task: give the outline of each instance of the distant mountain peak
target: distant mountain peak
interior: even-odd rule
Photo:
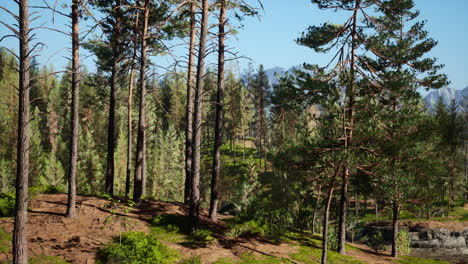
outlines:
[[[433,90],[426,95],[423,99],[425,103],[429,110],[434,110],[435,106],[441,97],[441,99],[445,105],[450,105],[453,99],[458,106],[459,111],[464,112],[468,110],[468,103],[467,105],[468,97],[468,87],[463,88],[465,89],[459,90],[447,87],[444,87],[436,90]]]

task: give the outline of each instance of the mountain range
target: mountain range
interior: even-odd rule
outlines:
[[[432,110],[435,106],[439,99],[442,98],[442,101],[448,106],[454,99],[456,103],[460,112],[464,112],[468,111],[468,86],[460,90],[452,88],[446,87],[435,90],[430,90],[428,94],[422,98],[428,110]],[[277,67],[266,69],[265,72],[268,77],[271,86],[277,85],[279,78],[287,74],[291,74],[298,66],[294,66],[288,69]]]

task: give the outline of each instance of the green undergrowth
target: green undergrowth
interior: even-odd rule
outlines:
[[[306,264],[315,264],[320,263],[322,252],[321,248],[317,248],[305,246],[299,246],[299,252],[297,253],[290,254],[290,257],[294,260],[299,261]],[[332,250],[328,250],[327,263],[334,264],[367,264],[359,260],[354,257],[350,256],[345,256],[338,253]]]
[[[321,236],[317,235],[313,235],[309,233],[302,234],[295,232],[288,232],[284,235],[288,242],[296,244],[298,251],[297,253],[290,254],[291,259],[307,264],[313,264],[320,263],[322,252],[321,246],[322,244]],[[329,264],[366,264],[352,256],[344,256],[334,251],[329,249],[327,259]],[[346,249],[353,249],[353,246],[346,245]]]
[[[29,264],[67,264],[70,263],[65,261],[59,257],[51,256],[36,256],[34,257],[29,259]]]
[[[407,264],[449,264],[449,262],[442,261],[436,260],[419,258],[415,257],[407,256],[405,256],[395,261],[398,263]]]
[[[170,243],[177,243],[187,247],[203,247],[215,241],[215,239],[211,231],[207,229],[199,229],[194,233],[190,235],[188,233],[188,217],[184,215],[166,214],[162,214],[154,217],[151,222],[151,233],[157,238],[162,241]]]
[[[287,231],[266,221],[253,219],[245,222],[232,222],[229,227],[229,229],[226,233],[227,237],[235,238],[244,237],[242,238],[255,237],[259,237],[267,240],[275,244],[279,244],[283,239],[283,232]]]
[[[262,256],[257,257],[251,254],[244,254],[240,256],[240,260],[234,260],[226,258],[222,258],[217,260],[218,261],[213,262],[213,264],[288,264],[293,263],[287,259],[283,259],[269,256]]]
[[[11,251],[12,235],[12,234],[5,232],[1,227],[0,229],[0,253],[8,253]]]
[[[180,257],[180,253],[177,251],[169,248],[158,240],[153,234],[147,234],[143,232],[138,232],[130,231],[122,234],[114,239],[113,243],[109,243],[99,250],[97,261],[98,264],[144,264],[148,263],[157,264],[169,264],[176,263]]]
[[[15,192],[2,192],[0,195],[0,217],[11,217],[14,215],[15,203]],[[34,198],[39,194],[53,194],[64,193],[64,186],[59,186],[47,185],[45,186],[35,186],[29,187],[28,191],[30,198]]]

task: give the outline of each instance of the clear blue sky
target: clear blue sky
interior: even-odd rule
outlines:
[[[306,62],[324,65],[330,57],[329,55],[317,54],[310,50],[294,43],[295,38],[310,25],[318,25],[326,21],[343,22],[344,15],[327,10],[320,10],[308,0],[262,0],[265,8],[260,22],[257,18],[249,18],[244,21],[245,26],[238,35],[237,39],[229,42],[240,54],[251,58],[255,65],[264,64],[266,68],[279,66],[286,68]],[[439,41],[439,45],[434,49],[430,55],[439,59],[439,62],[446,65],[443,72],[447,74],[451,82],[450,87],[460,89],[468,86],[468,0],[451,0],[447,1],[435,0],[415,0],[416,6],[421,12],[420,19],[427,20],[427,28],[431,37]],[[71,46],[68,38],[58,33],[43,30],[39,32],[39,40],[49,45],[41,53],[40,62],[44,63],[49,59],[49,64],[53,64],[56,70],[66,64],[67,60],[62,57],[67,53],[63,51],[51,59],[48,57],[65,47]],[[46,24],[64,30],[68,30],[65,26],[66,20],[62,18],[57,18],[55,25]],[[14,11],[17,10],[12,0],[2,0],[2,5]],[[17,50],[17,41],[11,39],[0,44]],[[90,70],[94,70],[92,58],[88,58],[84,63]],[[51,20],[50,12],[43,11],[42,21]],[[4,11],[0,11],[0,20],[11,22]],[[8,33],[6,28],[0,24],[0,37]],[[248,60],[242,60],[239,67],[245,70]],[[38,5],[43,1],[31,0],[32,4]],[[168,59],[160,59],[156,60],[165,64]],[[178,48],[175,53],[183,50]],[[83,55],[87,54],[83,51]]]

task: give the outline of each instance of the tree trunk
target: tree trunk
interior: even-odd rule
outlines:
[[[184,203],[189,206],[190,199],[192,172],[193,141],[193,128],[194,92],[194,69],[195,51],[196,29],[196,19],[195,15],[196,11],[196,5],[192,1],[190,8],[191,15],[190,22],[190,33],[189,56],[188,68],[187,87],[187,93],[186,122],[185,163],[185,169],[186,175],[185,180]]]
[[[76,177],[78,153],[79,125],[79,84],[80,80],[79,49],[79,0],[73,0],[72,7],[72,94],[71,117],[71,133],[70,156],[70,162],[68,176],[68,199],[66,217],[72,218],[76,216]]]
[[[320,184],[318,190],[317,199],[314,208],[312,216],[312,227],[311,229],[313,234],[315,234],[315,229],[316,223],[315,225],[316,219],[316,218],[318,207],[320,203],[321,191],[321,186]]]
[[[399,205],[397,201],[393,201],[393,209],[392,234],[392,245],[391,256],[393,257],[397,257],[397,245],[398,231],[399,233],[398,226],[398,221]]]
[[[375,217],[376,221],[379,221],[378,205],[378,200],[377,196],[373,199],[375,199]]]
[[[29,164],[29,153],[30,143],[29,134],[30,102],[29,98],[30,88],[30,77],[29,38],[29,13],[28,0],[19,0],[19,33],[20,43],[19,47],[20,51],[19,70],[19,93],[18,124],[17,161],[16,188],[16,198],[14,226],[13,245],[13,264],[27,264],[28,261],[27,254],[28,249],[27,244],[27,215]]]
[[[343,170],[342,184],[341,189],[341,196],[339,212],[339,216],[338,239],[338,246],[337,250],[340,254],[344,255],[346,254],[345,250],[346,234],[346,225],[347,203],[348,181],[349,175],[349,171],[347,167],[346,166]]]
[[[218,79],[217,100],[216,104],[215,137],[213,155],[213,166],[211,184],[211,192],[209,216],[212,220],[217,221],[218,196],[218,183],[220,175],[221,159],[221,149],[223,141],[223,136],[224,118],[223,107],[225,84],[224,59],[225,43],[224,45],[225,35],[226,11],[226,0],[222,0],[221,4],[219,21],[218,46]]]
[[[134,194],[133,199],[136,204],[140,204],[143,193],[143,182],[145,161],[144,163],[146,148],[145,149],[146,121],[145,103],[146,87],[146,79],[147,55],[147,37],[149,13],[149,8],[150,0],[145,0],[143,10],[143,26],[141,34],[141,43],[140,66],[139,98],[139,118],[137,134],[137,143],[136,158],[134,180]]]
[[[114,35],[113,48],[113,60],[111,77],[110,88],[109,115],[108,125],[107,154],[107,166],[106,171],[105,192],[113,196],[114,194],[114,159],[116,140],[115,130],[116,122],[116,108],[117,86],[118,81],[120,57],[120,53],[121,23],[120,0],[116,0],[116,6],[114,7],[115,13]]]
[[[355,82],[355,63],[356,55],[357,29],[357,15],[360,5],[360,0],[356,0],[355,5],[353,17],[352,34],[351,60],[350,65],[350,73],[351,77],[349,91],[348,90],[349,103],[348,108],[349,114],[348,112],[349,123],[347,127],[345,127],[345,147],[346,155],[349,155],[349,150],[352,144],[353,135],[354,119],[355,95],[356,91]],[[343,171],[342,184],[341,200],[340,205],[338,245],[338,252],[344,255],[346,254],[345,250],[346,234],[346,207],[347,193],[349,173],[349,169],[347,164],[346,164]]]
[[[323,231],[323,238],[322,249],[321,264],[326,264],[327,262],[328,242],[328,238],[329,218],[329,212],[333,193],[334,189],[334,180],[333,178],[330,187],[328,191],[327,198],[324,210]]]
[[[134,46],[133,55],[131,63],[129,86],[127,102],[127,151],[126,172],[125,195],[126,200],[129,198],[131,181],[131,171],[132,149],[133,136],[132,121],[132,114],[133,92],[134,76],[135,64],[137,49],[137,42],[138,22],[139,14],[137,13],[134,30],[135,37],[134,38]]]
[[[190,206],[189,210],[190,226],[190,232],[194,232],[198,226],[198,222],[200,201],[200,191],[199,187],[200,183],[200,170],[201,148],[201,136],[202,114],[204,79],[204,73],[206,46],[206,40],[208,33],[209,0],[202,0],[202,19],[200,29],[200,34],[198,54],[198,61],[196,77],[195,102],[193,120],[193,150],[192,171],[193,175],[192,177]]]
[[[355,211],[355,225],[353,230],[352,243],[354,243],[355,231],[359,224],[359,209],[358,198],[358,194],[356,190],[354,194],[355,198],[354,197],[355,201],[354,207]]]

